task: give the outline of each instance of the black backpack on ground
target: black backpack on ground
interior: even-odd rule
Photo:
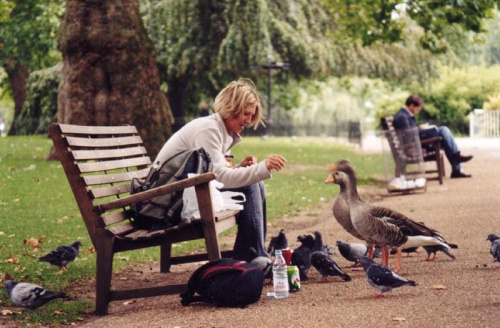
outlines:
[[[255,265],[242,261],[227,258],[210,261],[195,270],[188,282],[188,290],[180,295],[182,305],[186,306],[193,302],[205,302],[216,306],[237,307],[244,307],[249,304],[255,303],[260,299],[263,287],[264,276],[261,270]]]
[[[189,173],[204,173],[212,171],[212,163],[209,154],[202,148],[198,149],[186,150],[179,153],[168,159],[160,166],[159,162],[153,165],[145,179],[135,178],[131,180],[131,194],[134,194],[181,180],[186,179]],[[131,208],[133,217],[131,220],[138,228],[151,231],[162,230],[178,225],[181,221],[183,190],[178,192],[161,195],[150,200],[140,202],[132,204]]]

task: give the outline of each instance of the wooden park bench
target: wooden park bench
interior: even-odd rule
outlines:
[[[392,116],[389,116],[381,118],[381,126],[387,138],[396,167],[396,176],[405,175],[411,175],[417,172],[413,172],[407,171],[406,166],[409,164],[417,164],[421,161],[428,162],[436,162],[436,168],[434,169],[424,171],[425,174],[437,173],[437,176],[433,176],[427,179],[438,179],[440,184],[443,184],[443,176],[445,175],[445,171],[443,155],[440,144],[442,137],[436,137],[424,140],[419,140],[422,150],[421,154],[409,151],[405,147],[405,143],[394,128]]]
[[[57,153],[65,172],[97,255],[96,276],[96,313],[102,315],[107,314],[109,302],[112,301],[179,293],[185,290],[185,284],[171,284],[165,286],[126,290],[111,290],[113,257],[115,253],[155,246],[160,246],[160,271],[164,273],[169,272],[170,265],[214,259],[231,256],[231,251],[221,252],[218,241],[218,234],[236,225],[236,216],[239,211],[225,211],[214,214],[209,184],[215,177],[213,173],[207,173],[130,196],[130,184],[133,177],[143,178],[147,175],[151,161],[136,128],[132,126],[82,126],[63,124],[50,124],[49,131]],[[201,218],[182,228],[173,227],[166,230],[150,232],[136,228],[130,220],[132,216],[130,205],[156,196],[181,190],[195,186]],[[206,253],[171,257],[172,244],[195,239],[205,239]]]

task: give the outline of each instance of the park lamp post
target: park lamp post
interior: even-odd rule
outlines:
[[[249,69],[254,69],[267,70],[267,74],[268,78],[267,83],[267,93],[268,111],[267,115],[268,121],[268,127],[267,131],[269,132],[272,124],[271,113],[272,102],[271,99],[271,74],[272,70],[287,70],[291,67],[289,63],[280,62],[276,62],[271,55],[268,55],[266,64],[262,65],[251,65]]]

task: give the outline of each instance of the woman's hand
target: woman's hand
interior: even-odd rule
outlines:
[[[240,162],[240,166],[243,167],[251,166],[252,165],[257,163],[257,161],[256,157],[252,156],[247,156]]]
[[[283,156],[279,155],[271,154],[266,158],[265,162],[267,167],[269,171],[273,169],[279,171],[284,168],[287,161],[286,160]]]

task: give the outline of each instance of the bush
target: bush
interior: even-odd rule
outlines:
[[[56,64],[56,66],[31,73],[28,82],[28,97],[18,118],[15,123],[17,134],[23,135],[38,134],[44,134],[48,132],[48,125],[52,122],[57,110],[57,98],[59,82],[62,69],[62,63]]]
[[[500,82],[500,65],[487,67],[483,66],[472,66],[461,68],[442,67],[439,78],[432,80],[430,89],[425,89],[415,90],[415,92],[421,95],[425,101],[425,108],[419,115],[421,119],[435,123],[439,125],[448,125],[453,131],[465,134],[469,133],[468,119],[467,115],[476,108],[482,108],[484,102],[497,93]]]

